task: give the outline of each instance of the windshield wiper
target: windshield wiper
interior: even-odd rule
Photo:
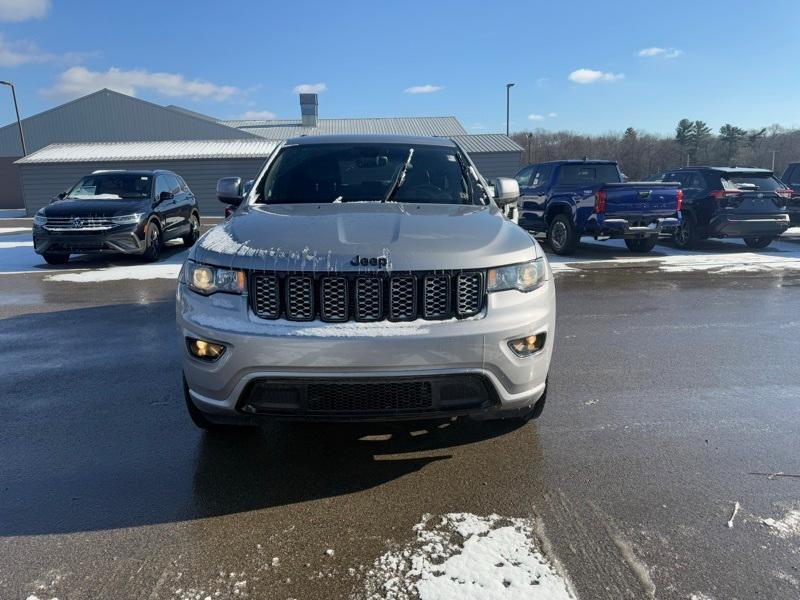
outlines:
[[[391,200],[394,196],[396,192],[403,184],[414,153],[414,149],[413,147],[409,149],[409,151],[407,158],[402,167],[393,181],[390,186],[387,193],[381,201],[385,203]]]

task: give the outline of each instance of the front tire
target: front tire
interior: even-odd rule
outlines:
[[[200,235],[200,223],[199,218],[197,214],[193,213],[189,220],[190,230],[188,235],[182,237],[183,244],[187,247],[191,247],[198,239]]]
[[[761,249],[765,248],[771,244],[774,238],[770,236],[762,236],[760,237],[752,237],[744,238],[745,244],[750,248],[757,249]]]
[[[578,242],[578,238],[574,225],[569,217],[563,214],[558,214],[553,219],[548,227],[547,238],[550,246],[554,253],[560,255],[572,255],[575,251]]]
[[[69,261],[70,255],[69,253],[53,253],[45,252],[43,255],[44,260],[49,264],[54,265],[61,265],[65,264]]]
[[[160,256],[163,239],[161,231],[159,227],[154,221],[150,221],[145,228],[145,240],[146,248],[142,256],[146,262],[156,262]]]
[[[649,236],[645,238],[627,239],[624,240],[626,245],[630,252],[637,253],[649,253],[655,246],[657,242],[657,236]]]

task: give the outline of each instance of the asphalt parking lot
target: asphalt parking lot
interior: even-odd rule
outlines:
[[[25,220],[2,220],[0,224],[0,373],[3,384],[0,424],[0,598],[51,600],[234,598],[300,599],[413,597],[402,582],[415,558],[442,562],[425,545],[472,535],[464,527],[487,528],[473,542],[496,531],[517,532],[517,545],[537,549],[554,566],[525,588],[514,579],[526,561],[519,554],[489,565],[503,574],[495,582],[524,598],[550,598],[547,585],[560,581],[581,599],[795,599],[800,597],[800,386],[797,363],[800,334],[800,238],[791,234],[764,251],[752,252],[739,242],[708,242],[693,253],[659,245],[652,256],[632,256],[617,243],[585,243],[574,258],[553,257],[558,297],[557,338],[547,407],[541,419],[523,426],[465,421],[416,425],[316,426],[273,424],[246,436],[214,437],[197,431],[184,413],[174,321],[175,277],[186,250],[170,247],[156,266],[121,258],[79,258],[65,267],[48,267],[31,252]],[[477,554],[470,569],[481,571],[490,553]]]

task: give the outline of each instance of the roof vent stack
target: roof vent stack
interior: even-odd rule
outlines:
[[[315,93],[301,93],[299,95],[301,111],[302,125],[305,127],[318,127],[318,95]]]

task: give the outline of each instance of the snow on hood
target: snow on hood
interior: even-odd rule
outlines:
[[[537,256],[537,247],[529,234],[503,217],[495,206],[429,205],[369,202],[364,203],[251,206],[206,233],[192,251],[190,258],[204,263],[254,269],[308,271],[377,270],[381,267],[359,267],[351,263],[355,257],[385,258],[387,270],[469,269],[490,267],[531,260]]]

